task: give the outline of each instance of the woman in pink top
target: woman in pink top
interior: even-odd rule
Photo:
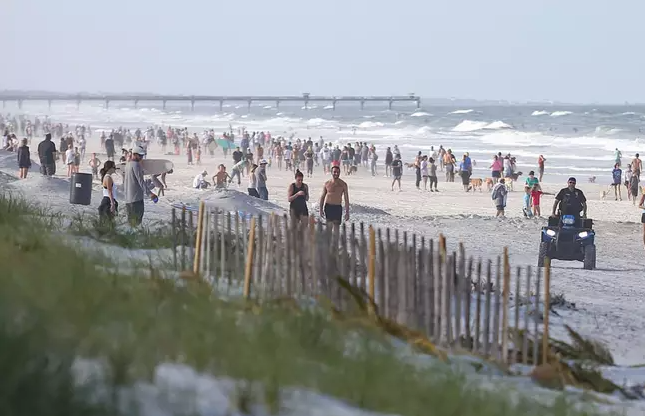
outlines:
[[[498,179],[502,177],[503,163],[503,161],[496,155],[495,154],[492,164],[489,169],[493,170],[491,174],[492,178]]]

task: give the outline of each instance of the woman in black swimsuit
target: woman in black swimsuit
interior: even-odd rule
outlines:
[[[306,223],[308,218],[308,211],[307,202],[309,199],[309,193],[308,186],[303,183],[304,174],[300,170],[296,170],[295,177],[295,182],[290,185],[288,189],[288,200],[290,203],[290,212],[292,221],[296,222],[300,221]]]

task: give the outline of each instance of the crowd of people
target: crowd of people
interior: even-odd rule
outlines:
[[[375,145],[359,141],[342,144],[326,142],[321,136],[318,140],[273,135],[267,131],[250,132],[243,128],[218,134],[212,129],[206,129],[199,135],[185,128],[154,126],[133,130],[122,127],[100,131],[100,141],[106,157],[103,163],[95,152],[86,160],[87,139],[93,135],[90,126],[55,123],[46,117],[30,120],[24,116],[0,116],[0,128],[3,132],[2,149],[16,152],[20,180],[26,178],[32,165],[30,145],[34,137],[44,134],[45,139],[38,143],[37,151],[41,174],[50,177],[56,174],[58,162],[65,166],[67,178],[79,171],[86,161],[94,176],[103,186],[103,198],[99,210],[102,217],[111,221],[118,208],[113,174],[120,169],[117,163],[117,149],[121,148],[118,163],[123,164],[124,198],[130,220],[135,224],[141,223],[144,197],[157,198],[154,189],[162,196],[167,188],[165,177],[170,171],[144,179],[141,163],[151,145],[157,146],[161,154],[186,157],[187,166],[202,165],[204,154],[214,157],[218,148],[226,158],[231,157],[230,171],[225,163],[218,166],[210,184],[206,168],[194,177],[192,186],[196,189],[214,188],[218,190],[226,189],[235,182],[239,188],[246,179],[248,195],[265,200],[269,200],[269,169],[293,171],[295,181],[288,186],[287,197],[293,217],[299,220],[308,216],[309,187],[303,180],[313,178],[318,168],[328,179],[320,203],[320,216],[339,224],[349,213],[347,183],[340,179],[341,174],[349,176],[358,174],[361,170],[372,176],[382,175],[392,180],[389,184],[392,191],[402,189],[402,178],[406,169],[414,172],[414,187],[419,190],[439,192],[439,177],[443,176],[445,182],[454,182],[457,175],[465,192],[469,192],[484,182],[491,193],[497,216],[504,217],[508,194],[521,176],[515,156],[498,152],[491,160],[489,178],[473,178],[473,169],[477,163],[467,151],[459,157],[449,148],[431,146],[429,153],[418,152],[414,159],[404,162],[398,145],[378,150]],[[636,205],[640,189],[641,160],[638,153],[623,171],[621,152],[616,148],[612,180],[613,192],[616,200],[622,200],[622,186],[627,187],[627,198]],[[537,172],[530,171],[524,182],[523,215],[527,218],[541,217],[540,205],[541,196],[547,194],[540,188],[547,159],[541,154],[537,161]],[[379,152],[384,157],[383,172],[379,172]],[[345,202],[345,216],[341,206]]]

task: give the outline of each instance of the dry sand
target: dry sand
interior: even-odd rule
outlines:
[[[414,171],[405,169],[400,192],[390,190],[391,179],[383,177],[384,172],[381,165],[379,175],[372,177],[363,167],[355,176],[340,175],[350,186],[351,220],[416,233],[427,238],[435,238],[441,233],[445,235],[451,249],[459,242],[464,242],[468,254],[485,259],[496,259],[506,245],[509,249],[512,266],[536,265],[540,227],[546,223],[546,219],[525,219],[522,215],[522,179],[508,198],[507,219],[496,219],[494,203],[487,190],[465,193],[459,182],[447,183],[439,176],[439,194],[416,190],[414,186]],[[597,232],[598,270],[582,271],[582,264],[575,262],[553,262],[552,290],[556,293],[563,293],[568,300],[577,304],[579,311],[567,315],[567,323],[579,330],[609,344],[620,364],[645,363],[645,350],[637,347],[645,345],[645,286],[641,283],[644,279],[641,213],[630,201],[613,201],[613,195],[601,201],[601,192],[607,190],[607,186],[585,183],[586,178],[577,178],[589,201],[589,216],[594,219]],[[269,203],[237,194],[235,183],[231,191],[197,190],[191,188],[193,178],[205,168],[212,177],[219,163],[223,163],[230,169],[233,161],[217,151],[215,158],[203,154],[201,166],[187,166],[186,157],[161,155],[158,148],[151,147],[148,157],[169,159],[175,163],[174,174],[166,176],[169,188],[158,204],[146,203],[147,217],[151,219],[169,219],[171,203],[196,203],[200,198],[228,210],[243,210],[255,214],[263,212],[279,212],[288,208],[287,189],[293,178],[293,172],[278,170],[276,165],[268,169]],[[63,210],[70,210],[68,184],[58,179],[53,188],[35,170],[27,180],[3,185],[18,189],[26,195]],[[310,189],[310,212],[317,214],[319,197],[326,177],[320,167],[315,167],[314,178],[304,178]],[[0,159],[0,171],[15,175],[15,154],[5,154]],[[73,207],[74,210],[95,211],[100,199],[100,188],[97,183],[91,208]],[[555,193],[566,184],[550,183],[547,175],[542,189],[546,192]],[[554,196],[544,195],[542,205],[544,214],[549,215]],[[88,145],[87,154],[98,151],[98,138],[94,137]],[[246,193],[247,179],[243,177],[239,191]],[[59,163],[59,176],[66,174]],[[311,137],[318,137],[312,130]]]

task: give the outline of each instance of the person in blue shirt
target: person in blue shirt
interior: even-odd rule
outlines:
[[[460,162],[459,167],[460,172],[459,173],[462,178],[462,184],[464,187],[464,189],[467,193],[470,189],[470,178],[472,170],[472,164],[469,157],[465,153],[463,156],[462,162]]]
[[[525,193],[523,197],[523,213],[526,218],[532,218],[533,216],[532,210],[531,207],[531,189],[529,186],[525,186],[524,191],[525,189]]]
[[[622,201],[621,187],[622,177],[622,171],[620,168],[620,164],[616,163],[613,170],[612,171],[612,187],[614,188],[615,198],[616,200],[620,199]]]

